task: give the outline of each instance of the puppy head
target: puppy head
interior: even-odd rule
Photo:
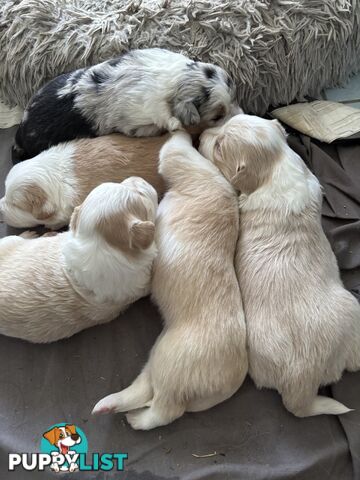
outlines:
[[[277,120],[266,120],[259,117],[241,114],[232,118],[220,127],[208,129],[201,135],[199,152],[215,164],[234,187],[242,193],[249,194],[270,180],[274,167],[280,159],[281,153],[286,145],[286,133]]]
[[[6,189],[6,194],[0,201],[0,211],[5,222],[10,225],[16,227],[32,227],[41,224],[45,224],[52,219],[55,213],[55,208],[50,200],[48,195],[43,188],[32,181],[10,186],[12,187]]]
[[[70,222],[70,229],[76,237],[101,240],[106,242],[110,247],[118,249],[123,253],[133,255],[150,247],[154,240],[156,210],[158,202],[156,191],[152,186],[140,177],[131,177],[120,183],[104,183],[96,188],[90,193],[81,206],[75,209]]]
[[[178,83],[175,95],[171,98],[170,102],[173,113],[185,126],[203,124],[210,126],[216,125],[227,117],[239,113],[239,107],[235,99],[236,95],[235,84],[227,73],[220,67],[210,64],[198,62],[189,62]]]
[[[51,198],[51,194],[44,181],[44,179],[36,169],[32,170],[30,160],[14,166],[8,174],[5,184],[5,195],[0,201],[0,211],[5,222],[10,225],[16,227],[32,227],[41,224],[50,224],[56,220],[56,207]]]

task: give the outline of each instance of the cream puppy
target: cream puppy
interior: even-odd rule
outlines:
[[[205,131],[200,140],[200,152],[213,161],[240,192],[240,233],[237,251],[236,266],[241,285],[247,329],[250,374],[258,387],[276,388],[281,394],[285,407],[294,414],[301,417],[323,414],[341,414],[350,410],[334,399],[318,395],[319,387],[339,380],[345,368],[351,371],[360,369],[360,308],[355,298],[343,287],[335,257],[321,227],[321,210],[322,196],[320,184],[298,155],[288,147],[283,129],[276,120],[271,121],[248,115],[239,115],[231,119],[222,127]]]
[[[164,190],[164,184],[157,170],[158,157],[161,147],[169,137],[165,135],[161,137],[145,138],[131,138],[118,134],[89,139],[80,139],[55,146],[43,152],[31,159],[14,166],[9,173],[5,182],[5,195],[0,201],[0,212],[7,224],[16,227],[27,228],[42,224],[49,228],[56,229],[68,224],[74,208],[82,203],[90,192],[99,185],[106,182],[120,182],[131,176],[140,176],[149,182],[157,191],[160,196]]]
[[[129,304],[149,293],[151,270],[156,251],[154,240],[154,225],[157,197],[155,190],[147,182],[137,177],[131,177],[120,184],[104,183],[91,192],[82,205],[76,208],[71,219],[70,231],[54,236],[28,239],[20,236],[10,236],[0,240],[0,333],[34,342],[49,342],[68,337],[85,328],[112,320]]]
[[[161,150],[159,170],[169,185],[169,190],[160,204],[156,224],[156,240],[159,250],[159,254],[154,264],[152,294],[164,317],[165,327],[152,350],[148,362],[131,386],[120,392],[104,398],[95,407],[92,413],[102,413],[130,411],[126,417],[133,428],[146,430],[170,423],[188,411],[199,411],[207,409],[231,397],[241,385],[247,372],[247,358],[245,342],[245,325],[239,288],[233,264],[238,232],[238,213],[236,193],[217,168],[198,153],[192,146],[190,136],[183,132],[177,132]]]

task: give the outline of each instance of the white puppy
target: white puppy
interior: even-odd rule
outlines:
[[[187,411],[199,411],[207,409],[229,398],[241,385],[247,372],[246,334],[240,292],[233,264],[238,232],[238,213],[236,193],[217,168],[200,155],[192,146],[190,136],[179,131],[161,150],[159,170],[170,187],[159,207],[156,226],[156,240],[160,253],[154,264],[152,293],[164,317],[165,327],[152,350],[147,364],[132,385],[121,392],[104,398],[95,406],[93,413],[119,412],[135,410],[126,416],[133,428],[146,430],[170,423]]]
[[[298,155],[288,147],[284,131],[278,122],[240,114],[228,121],[224,126],[205,131],[200,140],[200,151],[217,165],[240,192],[240,234],[237,251],[236,266],[241,285],[247,329],[250,374],[258,387],[276,388],[280,393],[286,408],[294,414],[301,417],[322,414],[340,414],[350,410],[334,399],[317,395],[319,387],[339,380],[344,369],[353,370],[360,369],[360,307],[354,297],[342,286],[336,259],[321,227],[321,209],[322,197],[320,184]]]
[[[34,342],[49,342],[70,336],[87,327],[112,320],[129,304],[149,293],[151,270],[156,251],[154,240],[154,225],[157,197],[155,190],[143,179],[132,177],[119,184],[104,183],[92,191],[81,206],[76,208],[71,220],[70,231],[53,236],[29,239],[17,236],[10,236],[0,240],[0,333]]]
[[[101,137],[75,140],[52,147],[33,158],[15,165],[10,171],[5,182],[5,195],[0,201],[0,213],[7,224],[16,227],[27,228],[42,224],[49,228],[56,229],[68,224],[74,208],[80,205],[94,188],[105,182],[120,182],[131,176],[138,176],[143,178],[151,184],[157,191],[160,196],[164,190],[164,184],[157,170],[159,151],[169,136],[142,138],[131,138],[118,134],[114,134]]]

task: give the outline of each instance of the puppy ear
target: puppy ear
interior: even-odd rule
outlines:
[[[129,233],[130,235],[130,244],[131,248],[134,248],[144,250],[150,247],[154,240],[155,226],[153,222],[136,220],[131,224]]]
[[[71,216],[70,223],[69,227],[71,231],[75,233],[77,230],[79,217],[80,213],[80,207],[79,206],[75,208]]]
[[[54,428],[48,431],[43,434],[43,437],[47,440],[53,445],[56,443],[58,427],[54,427]]]
[[[242,190],[240,188],[244,181],[244,177],[246,176],[246,163],[245,159],[241,157],[240,152],[236,152],[236,164],[232,163],[229,159],[225,160],[226,138],[226,134],[222,135],[219,135],[215,143],[214,150],[214,159],[216,164],[217,164],[224,175],[236,190]]]
[[[74,434],[76,433],[76,429],[75,425],[71,424],[66,424],[65,427],[67,429],[72,433],[70,434]]]
[[[225,137],[224,135],[219,135],[216,140],[214,146],[214,160],[218,162],[222,162],[223,160],[223,145]]]
[[[115,213],[110,215],[104,216],[99,219],[95,227],[97,231],[106,241],[110,246],[114,247],[126,252],[130,250],[130,244],[128,232],[123,214],[120,215]]]
[[[55,214],[55,210],[54,205],[50,201],[47,194],[40,186],[33,183],[31,183],[23,186],[19,191],[14,194],[14,205],[24,211],[31,213],[33,217],[40,220],[44,220],[48,219]]]
[[[241,190],[244,180],[244,176],[246,173],[246,164],[244,161],[240,161],[236,169],[236,172],[234,176],[230,178],[230,182],[233,187],[237,190]]]
[[[180,101],[175,104],[173,110],[173,115],[180,120],[184,127],[185,126],[196,125],[200,123],[200,115],[196,107],[193,102],[189,101]]]

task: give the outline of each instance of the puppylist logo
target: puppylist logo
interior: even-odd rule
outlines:
[[[91,458],[87,455],[88,449],[88,444],[87,439],[83,431],[78,427],[72,424],[60,423],[54,425],[44,432],[41,440],[40,453],[9,453],[9,471],[14,471],[17,469],[32,471],[36,470],[43,471],[48,468],[55,472],[97,471],[108,471],[113,470],[120,471],[124,471],[124,462],[128,457],[128,453],[92,453]]]

